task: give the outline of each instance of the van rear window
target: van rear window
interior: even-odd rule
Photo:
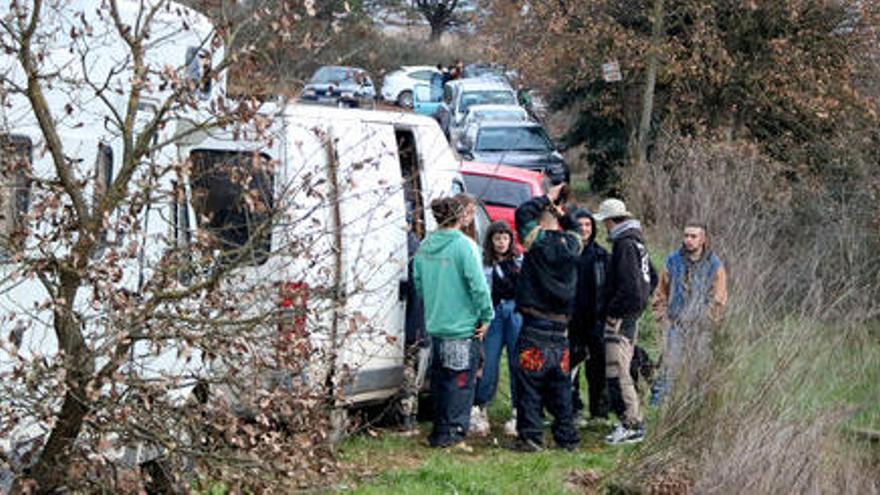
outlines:
[[[246,264],[258,265],[265,262],[271,249],[271,219],[274,209],[273,176],[269,168],[270,161],[268,156],[251,152],[208,150],[195,150],[189,155],[193,165],[192,187],[193,191],[193,206],[199,226],[206,229],[215,237],[218,247],[227,259]]]
[[[29,209],[30,199],[29,180],[32,158],[32,142],[27,136],[0,134],[0,259],[7,259],[23,249],[26,235],[25,218]]]

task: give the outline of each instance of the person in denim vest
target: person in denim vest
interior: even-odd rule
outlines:
[[[653,305],[654,314],[659,320],[665,336],[660,375],[652,387],[652,405],[659,405],[667,393],[686,356],[697,357],[707,355],[709,333],[702,330],[720,322],[727,302],[726,271],[721,261],[711,249],[706,225],[698,222],[688,222],[684,228],[682,246],[668,256],[664,269],[661,274]]]
[[[466,452],[472,451],[463,441],[468,431],[474,396],[475,377],[480,357],[480,342],[494,316],[490,294],[482,270],[479,250],[475,242],[460,230],[473,222],[473,209],[469,208],[458,198],[441,198],[433,200],[430,207],[440,229],[426,236],[413,261],[413,281],[417,292],[423,299],[426,330],[431,339],[432,357],[430,388],[433,404],[433,429],[428,440],[432,447],[456,447]]]
[[[571,396],[570,353],[567,328],[576,288],[577,274],[577,262],[582,246],[577,223],[571,217],[564,215],[560,205],[565,203],[567,187],[564,183],[551,188],[545,196],[534,198],[521,205],[515,212],[516,226],[526,250],[516,292],[516,304],[523,316],[523,324],[516,345],[517,365],[515,371],[518,440],[512,447],[516,450],[534,452],[542,449],[543,426],[542,407],[546,407],[554,418],[551,428],[557,447],[572,451],[579,443],[579,437],[573,423]]]
[[[515,307],[516,286],[523,259],[518,252],[511,227],[505,221],[494,221],[487,230],[483,252],[484,273],[491,292],[495,316],[491,323],[484,341],[484,362],[482,375],[478,379],[474,404],[471,416],[471,431],[480,435],[488,435],[490,427],[486,407],[493,398],[497,389],[501,352],[504,347],[507,351],[511,399],[512,404],[516,404],[515,367],[515,346],[523,319]],[[511,420],[504,424],[505,434],[516,435],[516,414],[514,409]]]

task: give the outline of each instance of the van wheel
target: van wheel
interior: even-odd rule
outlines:
[[[407,108],[413,108],[413,95],[412,91],[407,90],[400,93],[397,99],[397,104],[402,107]]]

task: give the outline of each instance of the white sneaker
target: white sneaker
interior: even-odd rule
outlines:
[[[470,429],[469,427],[470,432],[477,436],[487,436],[489,433],[490,427],[487,414],[486,409],[478,406],[473,406],[471,412]]]
[[[513,410],[511,419],[504,423],[504,431],[506,435],[511,436],[517,436],[517,425],[516,410]]]
[[[611,432],[605,437],[606,442],[611,443],[619,443],[620,439],[624,438],[628,430],[620,423],[615,423],[613,427]]]
[[[608,444],[615,445],[626,443],[636,443],[641,442],[644,438],[645,432],[643,427],[636,427],[631,429],[623,426],[622,424],[617,424],[612,432],[606,437],[606,441]]]

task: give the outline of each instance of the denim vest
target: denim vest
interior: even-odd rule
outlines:
[[[698,261],[694,262],[688,260],[683,252],[679,250],[671,254],[667,259],[666,266],[670,279],[670,291],[667,315],[672,322],[682,320],[688,322],[696,321],[702,317],[712,301],[713,283],[716,272],[721,266],[721,260],[710,251]]]

